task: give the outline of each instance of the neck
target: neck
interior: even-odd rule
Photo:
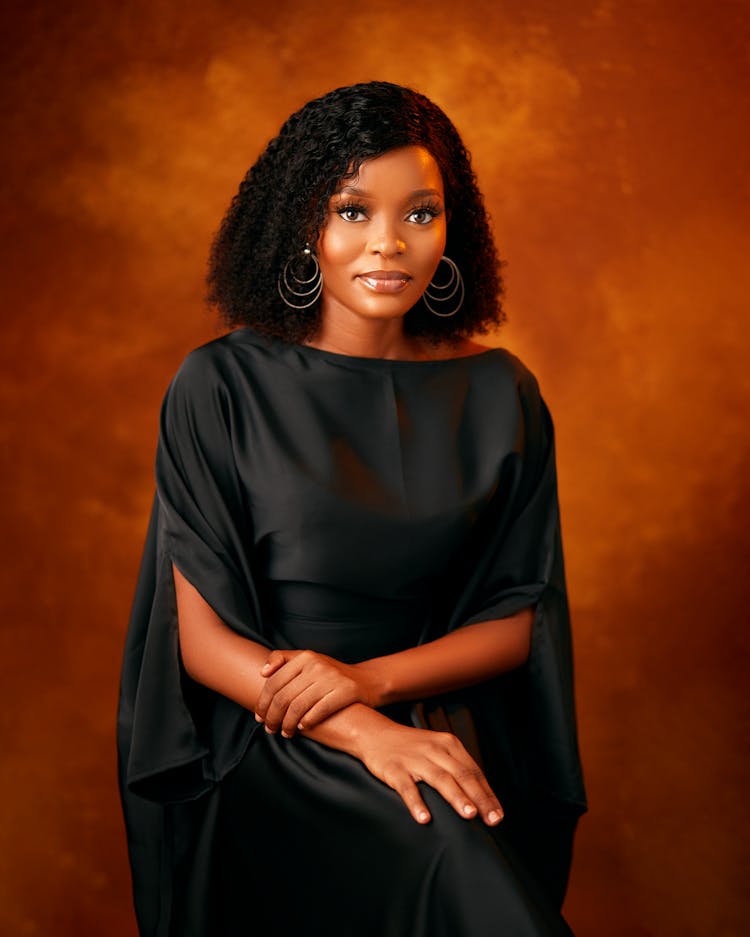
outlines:
[[[322,315],[319,329],[306,344],[316,348],[353,356],[389,359],[417,359],[429,357],[422,341],[404,334],[402,318],[379,320],[362,319],[337,322],[335,315]]]

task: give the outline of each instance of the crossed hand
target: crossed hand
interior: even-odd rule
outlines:
[[[496,825],[503,818],[502,808],[479,767],[456,737],[449,733],[414,728],[394,722],[375,710],[382,702],[378,680],[374,669],[367,662],[351,665],[309,650],[273,650],[261,670],[265,684],[256,707],[256,720],[265,724],[266,731],[290,738],[298,731],[313,729],[337,712],[355,703],[362,703],[371,710],[358,731],[354,753],[371,773],[399,793],[417,823],[428,823],[431,817],[417,786],[418,780],[428,783],[466,820],[479,815],[487,825]]]

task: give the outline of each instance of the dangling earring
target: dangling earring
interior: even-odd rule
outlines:
[[[311,277],[306,278],[298,276],[294,269],[296,261],[291,258],[287,261],[281,273],[277,279],[277,286],[280,297],[287,306],[294,309],[304,309],[313,305],[321,295],[323,284],[323,280],[318,261],[308,244],[303,250],[302,264],[306,265],[312,262],[313,270]],[[287,298],[284,291],[294,298],[308,301],[298,304]],[[296,289],[288,283],[290,275],[294,283],[299,285],[303,289]]]
[[[422,297],[423,301],[428,310],[435,315],[441,317],[449,317],[455,315],[462,306],[464,299],[464,285],[462,276],[456,264],[448,256],[441,256],[441,262],[445,262],[449,266],[450,274],[448,282],[439,286],[431,280]],[[451,300],[458,293],[458,298],[453,302],[454,307],[449,311],[438,311],[429,303],[443,303]]]

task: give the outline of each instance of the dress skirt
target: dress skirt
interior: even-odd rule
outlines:
[[[419,786],[433,818],[429,824],[419,825],[413,818],[398,794],[372,775],[357,759],[300,736],[289,739],[259,731],[254,735],[243,760],[223,781],[214,854],[224,865],[217,885],[223,920],[215,937],[247,937],[251,934],[318,935],[328,937],[535,937],[571,934],[500,827],[490,829],[480,819],[465,820],[426,783]],[[297,588],[276,590],[273,603],[277,625],[276,641],[281,645],[307,647],[351,661],[393,652],[416,641],[410,632],[421,627],[416,605],[387,603],[389,615],[383,615],[382,603],[353,604],[342,596]],[[386,707],[385,714],[404,724],[413,724],[410,705]],[[248,906],[249,882],[258,899]]]
[[[354,758],[300,737],[290,740],[257,732],[242,762],[223,782],[216,851],[224,866],[220,875],[219,902],[223,917],[215,937],[247,937],[251,934],[296,934],[319,937],[534,937],[572,934],[560,915],[549,906],[500,828],[492,831],[479,820],[463,820],[430,786],[419,784],[433,819],[427,826],[416,823],[397,794],[373,776]]]

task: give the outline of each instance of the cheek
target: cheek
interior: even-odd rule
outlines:
[[[324,231],[319,239],[317,252],[320,263],[324,267],[331,265],[337,266],[348,262],[357,256],[360,249],[350,231],[342,229],[340,225],[332,225]]]
[[[441,225],[432,229],[430,233],[431,237],[425,238],[422,247],[422,256],[426,265],[435,268],[445,252],[447,233],[445,225]]]
[[[429,247],[431,251],[438,259],[444,254],[447,238],[447,229],[446,225],[442,219],[439,219],[441,223],[437,223],[432,226],[430,230],[431,236],[429,240]]]

